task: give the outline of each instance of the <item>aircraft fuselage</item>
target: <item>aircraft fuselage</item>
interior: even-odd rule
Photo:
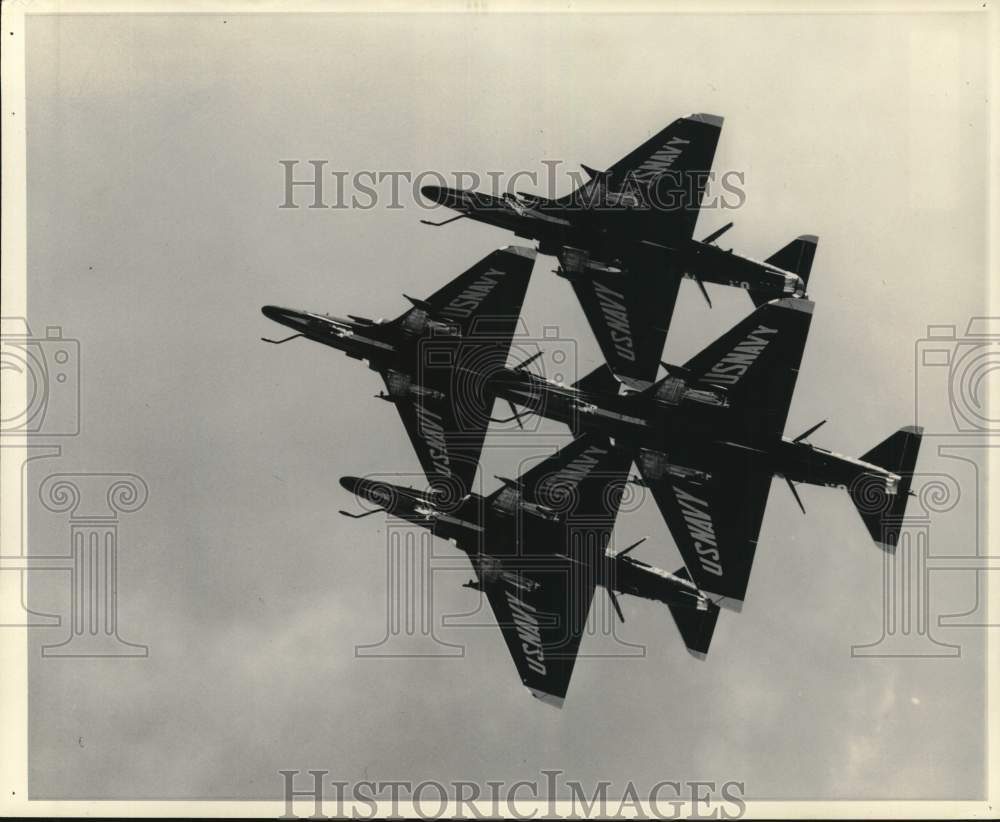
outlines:
[[[557,272],[563,278],[571,279],[621,271],[621,252],[633,248],[662,257],[664,272],[691,279],[741,288],[777,298],[804,295],[806,286],[801,277],[770,264],[748,258],[692,238],[665,246],[658,236],[635,236],[632,218],[638,203],[606,201],[613,194],[604,190],[600,204],[585,206],[576,204],[564,205],[556,201],[520,194],[501,197],[458,189],[429,186],[421,190],[424,196],[471,219],[511,231],[517,236],[535,241],[540,253],[556,256],[570,265],[561,265]]]
[[[371,510],[383,509],[387,513],[427,529],[440,538],[453,541],[459,549],[475,558],[484,573],[515,573],[520,564],[526,569],[535,564],[546,565],[546,559],[519,554],[517,535],[526,517],[537,517],[544,527],[555,527],[559,522],[546,511],[532,510],[543,507],[519,499],[520,493],[516,484],[508,486],[509,496],[495,510],[486,505],[483,496],[471,494],[461,500],[443,500],[438,496],[372,479],[345,477],[339,481],[344,488],[374,506]],[[566,553],[561,555],[581,568],[581,573],[593,575],[594,582],[614,592],[665,603],[706,610],[708,601],[691,581],[657,568],[632,557],[605,553],[595,555]],[[494,564],[492,557],[503,560]],[[501,553],[495,554],[496,545]]]
[[[373,369],[380,370],[390,367],[397,358],[399,347],[394,340],[385,340],[386,334],[372,333],[382,328],[381,323],[360,319],[344,319],[322,314],[273,306],[264,306],[261,312],[270,319],[292,329],[304,337],[344,352],[350,357],[368,362]]]
[[[886,493],[894,494],[900,477],[876,465],[783,437],[771,437],[760,440],[744,435],[726,439],[726,394],[690,385],[678,378],[675,384],[661,383],[659,398],[639,393],[616,395],[588,393],[520,371],[508,368],[492,382],[496,395],[541,416],[567,425],[576,433],[601,433],[629,446],[643,463],[645,477],[670,476],[709,483],[712,475],[703,466],[716,463],[719,456],[735,462],[748,461],[794,482],[835,487],[849,487],[863,477],[880,477],[885,483]]]

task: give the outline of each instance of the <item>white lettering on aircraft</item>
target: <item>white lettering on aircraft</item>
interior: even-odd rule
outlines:
[[[524,602],[510,591],[505,589],[505,593],[514,621],[517,633],[522,642],[522,647],[528,667],[537,673],[544,676],[547,672],[539,625],[535,615],[536,609],[532,606]]]
[[[723,384],[734,385],[744,375],[774,337],[769,335],[777,334],[777,329],[758,325],[754,332],[719,360],[699,381],[715,384]]]
[[[599,457],[607,454],[607,450],[595,445],[591,445],[581,454],[565,466],[559,473],[558,477],[560,481],[568,480],[576,484],[581,482],[599,462]]]
[[[678,146],[690,144],[689,140],[673,136],[668,143],[658,149],[636,169],[633,176],[641,182],[648,182],[671,168],[682,151]]]
[[[444,308],[441,313],[450,317],[467,318],[477,310],[482,302],[498,284],[498,278],[504,277],[504,271],[490,269],[467,287]]]
[[[578,455],[556,473],[544,477],[539,484],[543,493],[551,493],[562,505],[561,490],[568,486],[575,487],[585,479],[600,462],[600,457],[608,453],[607,450],[596,445],[591,445],[582,453]],[[530,510],[538,516],[556,521],[560,520],[560,514],[544,504],[531,504],[530,508],[526,502],[525,507]],[[572,494],[567,496],[572,501]]]
[[[721,577],[723,573],[713,525],[706,501],[692,495],[674,485],[674,491],[700,563],[704,571]]]
[[[594,289],[607,325],[613,345],[621,358],[630,362],[635,362],[634,342],[632,338],[627,310],[624,304],[624,296],[620,293],[595,280]]]
[[[428,408],[422,403],[418,402],[415,405],[419,429],[425,440],[430,457],[437,471],[446,476],[451,476],[450,462],[448,456],[445,435],[440,416]]]

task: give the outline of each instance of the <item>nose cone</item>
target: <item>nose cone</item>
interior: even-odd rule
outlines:
[[[358,495],[361,482],[359,478],[351,476],[347,476],[340,478],[339,482],[344,489],[353,494]]]
[[[262,312],[267,318],[298,331],[302,331],[309,323],[309,317],[303,312],[295,310],[271,305],[261,307]]]
[[[406,495],[405,490],[381,481],[348,476],[340,478],[340,483],[343,488],[361,499],[373,504],[377,508],[381,508],[388,511],[397,512],[400,506],[400,502]]]
[[[421,195],[428,200],[436,204],[455,209],[459,209],[469,205],[469,196],[467,192],[457,189],[430,185],[421,187]]]
[[[422,197],[436,204],[444,204],[444,192],[448,190],[438,186],[428,185],[424,185],[420,190]]]
[[[507,214],[512,210],[508,199],[481,192],[436,186],[422,186],[421,195],[432,203],[449,208],[476,219],[488,218],[493,213]]]

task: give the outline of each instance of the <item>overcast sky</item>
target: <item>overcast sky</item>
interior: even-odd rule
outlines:
[[[393,407],[374,400],[378,377],[343,355],[305,342],[269,347],[257,338],[283,332],[258,311],[263,303],[388,318],[406,309],[400,292],[425,296],[512,236],[469,221],[431,230],[404,187],[400,208],[284,210],[282,159],[322,159],[337,171],[543,171],[542,159],[605,168],[676,117],[701,110],[726,117],[714,168],[745,173],[746,201],[738,211],[704,211],[699,237],[734,219],[723,244],[761,259],[803,232],[821,236],[809,291],[817,306],[788,422],[789,436],[829,417],[813,442],[858,456],[900,426],[920,422],[950,432],[945,378],[919,369],[914,347],[932,324],[964,324],[985,311],[986,43],[983,17],[957,15],[759,16],[51,16],[30,18],[27,30],[29,319],[35,332],[57,324],[81,346],[82,430],[59,458],[33,464],[32,484],[54,471],[134,471],[150,486],[149,504],[120,522],[120,635],[151,648],[144,660],[31,660],[30,785],[32,797],[274,798],[281,789],[278,768],[324,768],[336,779],[531,779],[547,767],[581,780],[737,779],[751,798],[975,798],[985,788],[983,634],[936,626],[936,616],[971,609],[976,593],[971,574],[936,574],[931,586],[935,636],[962,648],[960,659],[855,659],[850,647],[881,635],[882,559],[844,492],[804,487],[805,518],[780,480],[773,485],[745,608],[722,616],[706,662],[688,656],[664,607],[626,599],[621,639],[647,649],[641,659],[580,658],[563,711],[537,703],[521,686],[498,629],[447,629],[440,636],[465,647],[464,659],[357,659],[353,648],[385,633],[386,523],[338,516],[353,501],[336,481],[343,474],[419,471]],[[550,273],[555,260],[540,256],[523,311],[528,335],[559,329],[547,350],[567,350],[581,375],[599,364],[598,350],[569,286]],[[712,310],[689,282],[682,286],[665,357],[680,363],[749,313],[747,295],[711,286]],[[635,555],[671,570],[681,559],[650,499],[617,523],[619,545],[650,535]],[[548,424],[524,451],[500,435],[483,458],[484,487],[569,438]],[[977,530],[974,494],[931,522],[932,552],[973,553]],[[30,504],[31,550],[58,554],[68,543],[66,519]],[[434,613],[463,613],[478,604],[462,570],[436,581]],[[927,440],[918,469],[955,475],[971,490],[969,465],[937,455],[939,440]],[[31,592],[41,610],[64,610],[66,587],[46,576]],[[584,641],[584,653],[615,646],[596,636]],[[914,408],[916,383],[933,384]],[[440,543],[441,558],[462,556]]]

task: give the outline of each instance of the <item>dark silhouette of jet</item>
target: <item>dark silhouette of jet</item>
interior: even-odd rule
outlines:
[[[682,277],[695,280],[711,305],[704,283],[724,284],[747,290],[756,305],[778,298],[804,295],[817,244],[816,236],[802,235],[762,263],[736,254],[715,244],[732,222],[700,240],[693,237],[724,119],[712,114],[693,114],[672,123],[602,173],[584,166],[591,179],[567,196],[552,199],[524,193],[496,195],[437,186],[425,186],[420,193],[429,200],[459,212],[459,216],[433,225],[443,225],[465,217],[512,231],[518,236],[536,241],[539,252],[558,257],[556,273],[570,281],[610,367],[617,375],[642,380],[653,380],[661,357]]]
[[[521,367],[503,369],[490,381],[489,391],[513,404],[514,415],[521,416],[520,408],[568,424],[577,435],[588,433],[611,438],[633,458],[641,478],[635,481],[651,490],[699,590],[738,602],[744,599],[772,477],[783,476],[801,508],[796,483],[846,488],[872,538],[884,549],[892,552],[897,542],[922,435],[920,427],[904,427],[858,459],[837,454],[807,442],[823,421],[793,439],[783,434],[814,306],[807,299],[788,298],[765,304],[681,367],[665,365],[668,374],[657,382],[620,381],[605,364],[571,386],[550,382]]]
[[[396,406],[429,481],[459,497],[471,490],[490,417],[494,397],[480,391],[454,390],[453,380],[455,373],[492,373],[504,367],[536,256],[533,250],[517,247],[496,250],[427,299],[408,298],[413,307],[393,321],[373,320],[349,314],[347,318],[264,305],[263,315],[296,331],[278,344],[301,336],[342,351],[350,357],[366,361],[384,379],[386,390],[376,396]]]
[[[513,480],[501,478],[503,487],[486,497],[474,493],[457,500],[372,479],[343,477],[340,484],[375,507],[362,514],[342,513],[355,519],[382,511],[431,530],[438,537],[453,541],[469,558],[476,575],[466,586],[485,593],[524,684],[541,700],[562,707],[597,585],[607,589],[619,618],[625,621],[617,596],[622,593],[667,604],[688,649],[699,657],[708,651],[720,608],[699,592],[684,569],[672,574],[628,556],[639,542],[615,554],[607,552],[631,458],[602,435],[584,435]]]

